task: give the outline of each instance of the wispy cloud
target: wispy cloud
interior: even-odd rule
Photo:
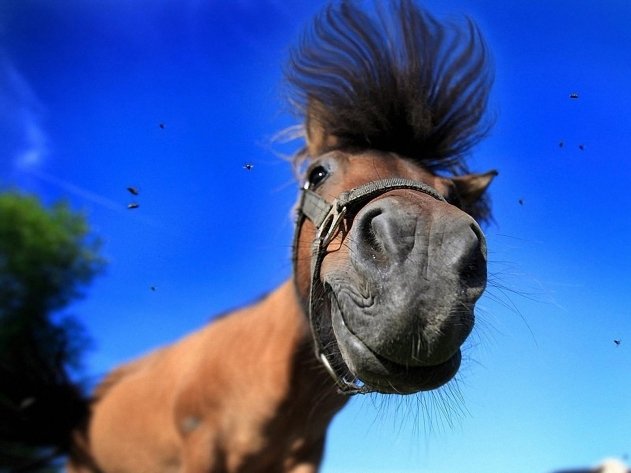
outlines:
[[[41,165],[49,152],[49,142],[42,125],[43,107],[24,76],[20,73],[6,54],[0,51],[0,134],[3,138],[0,150],[4,162],[8,159],[11,169],[28,170]]]
[[[31,168],[40,164],[48,152],[47,139],[41,127],[36,119],[32,117],[28,117],[23,120],[26,145],[24,149],[18,151],[16,158],[16,163],[19,168]]]

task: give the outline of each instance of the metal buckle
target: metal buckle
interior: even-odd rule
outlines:
[[[335,236],[346,214],[347,208],[345,205],[341,210],[337,210],[337,206],[334,202],[329,213],[325,218],[322,224],[318,230],[318,234],[317,238],[322,240],[322,248],[326,248]]]

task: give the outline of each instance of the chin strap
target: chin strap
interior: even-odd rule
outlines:
[[[320,336],[322,332],[323,322],[322,318],[316,318],[316,309],[324,303],[323,299],[325,292],[320,276],[320,268],[329,244],[337,234],[344,220],[348,210],[361,207],[368,201],[380,195],[393,190],[406,189],[417,191],[431,196],[440,201],[445,201],[444,197],[437,192],[434,188],[421,182],[400,178],[389,178],[368,183],[340,194],[333,202],[329,203],[309,188],[307,184],[303,187],[298,209],[299,215],[294,238],[293,251],[294,267],[297,262],[298,243],[299,233],[306,217],[315,225],[316,235],[312,244],[311,259],[311,273],[309,301],[309,320],[314,343],[316,357],[321,361],[327,371],[333,378],[340,392],[347,395],[362,394],[375,391],[364,384],[357,384],[361,382],[355,377],[348,379],[349,370],[345,367],[333,365],[326,353],[326,348]]]

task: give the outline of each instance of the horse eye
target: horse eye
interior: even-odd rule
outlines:
[[[315,167],[309,172],[307,180],[308,186],[311,190],[317,186],[326,179],[329,173],[327,169],[323,166],[320,165]]]

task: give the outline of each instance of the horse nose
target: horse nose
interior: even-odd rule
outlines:
[[[382,199],[366,206],[356,219],[356,248],[368,263],[372,262],[378,266],[385,267],[400,263],[411,258],[428,270],[441,272],[446,271],[476,283],[486,278],[486,245],[484,235],[475,220],[462,211],[444,203],[429,204],[420,209],[416,206],[412,206],[395,197]]]

